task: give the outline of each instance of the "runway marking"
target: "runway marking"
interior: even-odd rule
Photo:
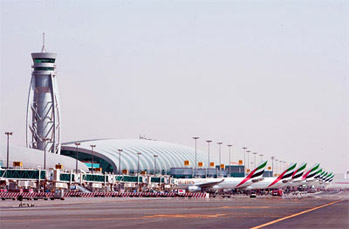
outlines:
[[[339,201],[334,201],[327,204],[326,204],[316,207],[310,209],[297,213],[281,218],[277,219],[261,225],[250,228],[251,229],[257,229],[265,227],[269,225],[274,224],[281,221],[291,218],[307,213],[324,207],[329,206],[336,203],[343,201],[344,200],[337,200]]]
[[[260,209],[271,208],[271,206],[223,206],[221,207],[217,207],[220,209],[231,209],[229,208],[236,209]]]
[[[227,215],[225,214],[205,214],[207,215],[199,214],[165,214],[160,214],[156,215],[144,216],[144,218],[216,218],[221,217]]]

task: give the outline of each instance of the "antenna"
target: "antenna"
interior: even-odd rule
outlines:
[[[43,41],[42,52],[46,52],[45,43],[45,33],[43,33]]]

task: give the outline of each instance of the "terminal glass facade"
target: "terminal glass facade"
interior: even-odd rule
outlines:
[[[94,155],[93,159],[94,163],[93,167],[96,168],[102,168],[102,172],[113,172],[113,168],[112,165],[105,160],[101,158]],[[89,169],[91,169],[92,155],[81,152],[79,152],[78,155],[78,160],[83,162],[87,165]],[[74,158],[76,158],[76,151],[61,150],[61,154],[67,156]]]

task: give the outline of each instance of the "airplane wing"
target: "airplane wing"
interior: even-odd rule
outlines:
[[[222,180],[216,181],[208,182],[197,184],[195,185],[203,189],[207,189],[213,187],[213,186],[221,183],[225,180],[223,178]]]

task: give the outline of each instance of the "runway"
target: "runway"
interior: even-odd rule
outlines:
[[[64,200],[47,201],[41,200],[33,202],[35,207],[18,208],[18,201],[7,200],[0,202],[1,220],[0,228],[55,228],[59,227],[70,228],[90,228],[94,227],[117,228],[133,227],[142,228],[238,228],[316,228],[349,228],[349,205],[347,192],[317,195],[301,198],[258,197],[254,200],[247,197],[235,197],[227,199],[193,199],[171,198],[85,198],[71,198]]]

